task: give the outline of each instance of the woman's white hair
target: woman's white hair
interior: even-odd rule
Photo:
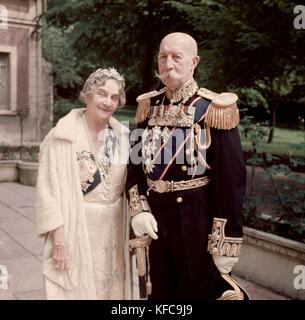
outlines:
[[[123,75],[119,74],[117,70],[114,68],[99,68],[88,77],[80,93],[79,97],[81,101],[85,103],[85,97],[91,94],[94,86],[102,86],[104,85],[106,81],[111,79],[113,80],[118,84],[119,88],[119,107],[123,107],[124,106],[126,102],[125,87],[125,81]]]

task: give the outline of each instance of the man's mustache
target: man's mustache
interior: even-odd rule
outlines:
[[[170,71],[166,71],[162,73],[158,73],[156,70],[155,75],[155,76],[161,80],[162,80],[169,77],[175,79],[179,78],[178,77],[178,75],[174,72],[176,71],[171,70]]]

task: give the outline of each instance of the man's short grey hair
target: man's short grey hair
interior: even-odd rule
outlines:
[[[125,87],[125,81],[123,75],[122,75],[114,68],[99,68],[89,76],[84,85],[80,93],[79,97],[81,101],[85,103],[85,97],[91,94],[94,86],[103,86],[107,80],[113,80],[118,84],[119,88],[119,107],[123,107],[124,106],[126,102]]]

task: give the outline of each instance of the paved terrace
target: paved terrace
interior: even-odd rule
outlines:
[[[42,239],[38,238],[35,233],[34,220],[34,212],[35,188],[15,183],[0,183],[0,264],[7,268],[10,277],[9,290],[0,289],[0,299],[13,300],[39,300],[44,299],[44,295],[42,273]],[[254,300],[283,300],[287,298],[241,278],[235,277],[239,281]]]

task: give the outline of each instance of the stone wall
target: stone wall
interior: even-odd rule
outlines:
[[[1,1],[1,5],[6,7],[8,11],[8,25],[7,29],[0,29],[0,52],[5,52],[16,51],[16,68],[11,70],[11,76],[16,76],[16,81],[11,84],[14,93],[11,98],[11,103],[10,110],[0,110],[0,144],[16,146],[38,144],[43,138],[52,126],[52,105],[53,101],[52,88],[52,74],[50,65],[43,59],[42,52],[42,39],[36,35],[42,35],[42,27],[40,22],[36,18],[42,13],[43,7],[43,1],[27,0],[9,0],[5,1]],[[26,111],[28,113],[21,126],[19,117],[20,111]]]
[[[305,292],[304,288],[297,288],[298,277],[303,277],[303,286],[305,279],[305,274],[294,273],[300,268],[305,270],[305,244],[254,229],[250,228],[244,227],[244,241],[238,262],[234,268],[234,272],[238,275],[248,280],[291,298],[305,300]]]

